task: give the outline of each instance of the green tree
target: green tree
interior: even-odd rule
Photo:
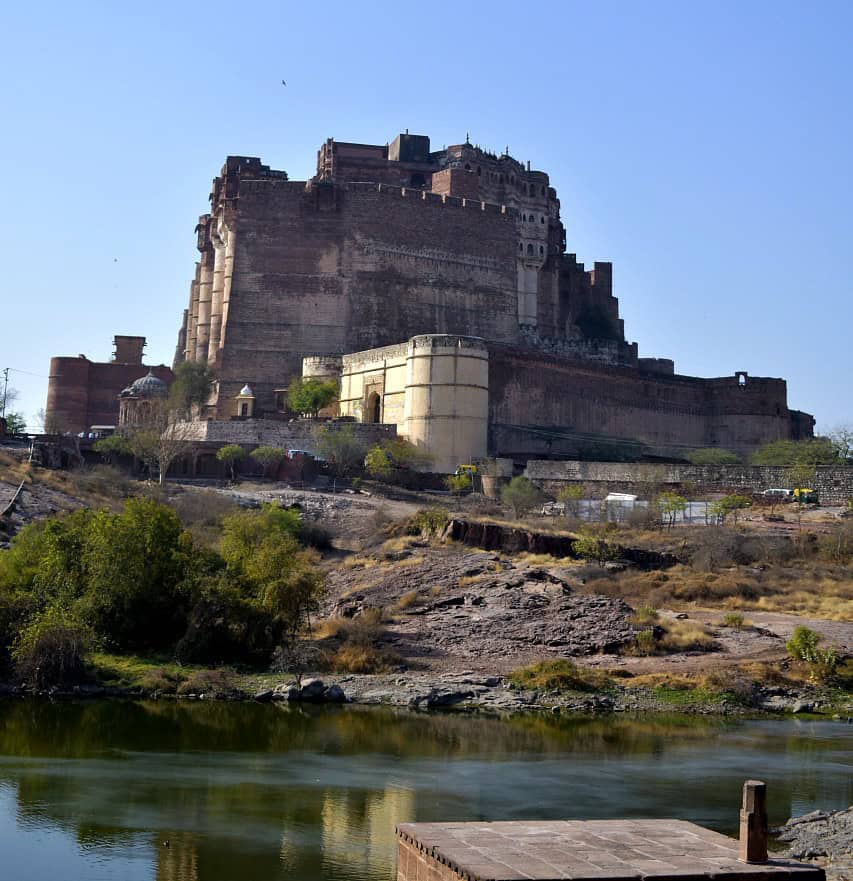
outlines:
[[[752,455],[751,463],[755,465],[791,467],[797,465],[835,465],[839,464],[838,452],[829,437],[817,437],[800,441],[780,440],[769,443],[760,448]]]
[[[579,484],[571,484],[560,489],[556,497],[558,502],[564,504],[566,516],[576,518],[580,516],[580,504],[586,494],[583,485]]]
[[[100,455],[105,462],[112,464],[120,455],[127,455],[131,453],[130,446],[127,437],[121,434],[114,434],[95,441],[92,448]]]
[[[660,513],[662,524],[669,528],[673,527],[677,519],[678,515],[686,510],[688,503],[687,499],[674,492],[668,491],[660,494],[655,501],[655,506]]]
[[[7,412],[5,416],[6,432],[10,435],[26,434],[27,429],[26,421],[22,414],[14,412]]]
[[[82,554],[82,563],[85,574],[85,593],[79,605],[83,619],[91,624],[94,630],[122,649],[167,646],[179,636],[185,621],[187,601],[185,577],[192,544],[173,509],[146,498],[127,499],[120,514],[104,511],[94,513],[88,528]]]
[[[394,473],[394,463],[389,452],[380,445],[376,445],[367,452],[365,459],[365,467],[369,475],[375,479],[384,480],[390,480]]]
[[[288,406],[292,411],[301,415],[308,415],[314,418],[318,416],[319,411],[332,403],[338,395],[338,384],[333,381],[323,381],[315,379],[306,379],[294,378],[288,388]]]
[[[503,504],[511,509],[514,518],[519,518],[541,503],[543,498],[541,491],[528,479],[522,476],[515,476],[501,489],[501,500]]]
[[[185,361],[178,365],[175,371],[175,378],[169,389],[169,408],[181,414],[183,418],[188,419],[199,412],[201,408],[208,400],[215,377],[214,373],[206,364],[196,361]]]
[[[737,454],[728,450],[717,448],[701,448],[690,451],[687,455],[687,460],[694,465],[718,465],[741,464],[741,459]]]
[[[320,429],[317,434],[318,442],[318,449],[322,456],[328,460],[338,475],[342,477],[348,477],[362,470],[368,447],[364,440],[357,436],[352,426],[345,424],[338,428],[327,426]]]
[[[608,562],[618,559],[619,555],[619,550],[618,546],[610,542],[602,535],[590,530],[584,530],[578,538],[572,542],[572,548],[575,554],[584,559],[595,560],[601,568]]]
[[[301,527],[301,518],[297,512],[265,503],[259,511],[242,512],[224,519],[220,549],[229,571],[252,596],[257,604],[274,617],[284,637],[283,649],[285,653],[291,652],[296,642],[310,628],[310,616],[318,610],[324,587],[323,575],[316,567],[316,559],[312,552],[301,549],[297,540]]]
[[[217,460],[221,462],[229,469],[232,481],[236,480],[235,473],[236,465],[245,458],[245,450],[240,446],[236,444],[228,444],[217,450],[216,456]]]
[[[432,461],[432,457],[408,441],[402,438],[393,438],[376,445],[369,450],[365,458],[365,467],[369,475],[377,479],[404,484],[413,482],[414,477],[418,471],[426,468]]]
[[[749,497],[737,494],[729,494],[711,503],[708,507],[710,514],[717,519],[720,523],[724,523],[729,516],[732,516],[734,523],[737,524],[739,513],[752,506],[752,502]]]
[[[279,448],[267,445],[262,445],[251,451],[249,455],[253,459],[262,467],[264,476],[269,476],[285,457],[285,451]]]

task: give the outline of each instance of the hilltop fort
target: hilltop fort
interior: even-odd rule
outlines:
[[[711,379],[679,375],[670,359],[639,357],[637,344],[626,340],[609,262],[596,262],[589,270],[567,249],[559,199],[547,173],[465,142],[434,152],[427,136],[404,133],[385,146],[327,140],[318,150],[316,173],[307,181],[294,181],[255,158],[230,156],[212,185],[210,212],[200,216],[196,230],[199,255],[179,336],[174,366],[187,359],[209,364],[218,379],[203,416],[218,423],[286,419],[288,383],[300,375],[334,379],[340,386],[337,414],[361,422],[387,424],[430,452],[441,471],[480,456],[610,458],[683,457],[693,448],[718,446],[745,454],[772,439],[811,437],[814,418],[788,407],[785,381],[737,372]],[[67,398],[54,382],[50,400]]]

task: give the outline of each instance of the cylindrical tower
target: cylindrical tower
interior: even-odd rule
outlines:
[[[88,430],[89,425],[88,412],[89,360],[82,356],[77,357],[55,357],[51,359],[49,375],[47,401],[45,411],[45,433],[79,432]]]
[[[488,352],[485,341],[479,338],[447,335],[423,335],[410,339],[406,361],[406,381],[404,415],[404,432],[410,442],[428,451],[433,458],[432,471],[452,473],[459,464],[469,463],[487,455],[488,403]]]
[[[336,355],[304,356],[302,364],[302,380],[312,379],[327,382],[334,382],[338,389],[338,397],[340,393],[340,389],[342,369],[342,356]],[[322,409],[319,415],[326,417],[336,417],[341,414],[338,398],[327,407]]]

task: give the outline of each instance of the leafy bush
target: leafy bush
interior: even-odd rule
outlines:
[[[239,588],[229,582],[227,576],[221,574],[204,588],[191,610],[185,632],[176,645],[175,657],[182,663],[208,664],[243,663],[266,666],[280,641],[281,629],[269,614],[241,594]]]
[[[463,473],[456,475],[448,475],[444,481],[447,488],[450,492],[456,495],[460,495],[471,491],[472,487],[472,479],[470,473]]]
[[[741,613],[735,612],[728,612],[723,619],[723,626],[734,629],[742,629],[745,625],[745,618]]]
[[[417,472],[426,468],[432,461],[432,457],[402,437],[384,441],[369,449],[365,458],[364,465],[369,475],[379,480],[407,485],[415,484]]]
[[[831,647],[823,649],[819,648],[820,635],[806,626],[797,626],[794,631],[790,640],[786,641],[786,648],[791,658],[805,664],[809,669],[811,678],[817,681],[825,681],[831,679],[839,667],[840,659],[836,650]]]
[[[407,521],[405,530],[407,535],[422,535],[428,538],[440,535],[447,525],[448,515],[445,510],[438,508],[431,509],[421,509]]]
[[[516,476],[511,479],[507,485],[501,489],[501,502],[512,510],[513,517],[517,518],[523,516],[542,502],[543,494],[530,480],[522,476]]]
[[[717,465],[740,464],[741,460],[737,454],[728,450],[717,448],[702,448],[691,451],[687,456],[688,461],[692,464],[697,466],[706,465]]]
[[[12,656],[17,675],[26,684],[37,689],[56,687],[65,687],[83,682],[86,677],[86,657],[91,645],[91,633],[68,615],[56,610],[51,610],[32,619],[22,630],[12,650]]]
[[[735,524],[737,523],[739,512],[752,506],[752,501],[749,497],[737,494],[731,494],[725,496],[720,499],[713,502],[709,505],[709,513],[714,517],[718,519],[720,523],[725,523],[727,518],[731,515]]]
[[[572,549],[575,554],[583,559],[594,560],[598,563],[599,567],[604,567],[605,563],[618,559],[619,555],[619,547],[613,544],[600,534],[586,529],[577,539],[572,542]]]

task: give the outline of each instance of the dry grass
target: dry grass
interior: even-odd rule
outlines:
[[[420,600],[420,596],[418,590],[412,590],[401,596],[397,601],[394,608],[399,611],[403,611],[412,607],[418,604]]]
[[[677,608],[691,605],[740,611],[759,610],[810,615],[831,620],[853,620],[853,570],[849,567],[811,563],[801,566],[774,566],[761,569],[735,565],[717,572],[700,572],[682,564],[666,571],[641,572],[632,570],[595,581],[594,591],[621,597],[630,603],[658,607]]]
[[[716,650],[718,644],[703,625],[696,622],[679,620],[661,621],[646,616],[650,626],[638,631],[632,644],[627,650],[628,654],[647,656],[692,652],[710,652]]]
[[[602,688],[609,684],[609,677],[602,671],[579,667],[569,659],[553,659],[539,662],[512,672],[508,678],[514,687],[526,690],[540,690],[559,691],[564,690],[579,691],[594,690]]]
[[[402,660],[399,655],[386,649],[369,646],[345,644],[333,652],[325,653],[322,659],[322,665],[329,670],[340,673],[350,673],[371,674],[387,672],[396,668],[401,664]]]

